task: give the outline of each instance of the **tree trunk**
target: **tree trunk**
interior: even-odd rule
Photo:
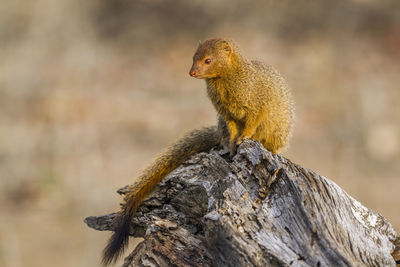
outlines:
[[[272,155],[257,142],[247,140],[239,147],[236,155],[231,160],[225,150],[214,150],[209,153],[199,153],[183,164],[162,181],[142,204],[132,222],[132,235],[145,238],[125,260],[124,266],[322,266],[395,266],[399,256],[399,251],[395,249],[396,232],[390,223],[379,214],[367,208],[350,196],[334,183],[312,171],[293,163],[279,155]],[[98,230],[113,230],[115,214],[88,217],[84,221],[91,227]],[[128,186],[118,191],[122,194],[126,193]]]

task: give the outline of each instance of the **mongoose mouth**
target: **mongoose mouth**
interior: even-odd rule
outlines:
[[[191,76],[197,79],[204,79],[211,78],[205,75],[197,75],[195,76]]]
[[[211,76],[206,74],[201,74],[199,73],[195,70],[190,70],[189,74],[190,76],[198,79],[202,79],[211,78]]]

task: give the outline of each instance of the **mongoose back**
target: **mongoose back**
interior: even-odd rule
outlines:
[[[131,187],[131,192],[126,195],[120,212],[115,230],[103,252],[103,264],[107,265],[115,261],[123,251],[128,242],[131,221],[138,207],[142,201],[163,178],[187,159],[196,153],[208,150],[219,144],[229,146],[231,157],[235,152],[236,148],[243,140],[251,138],[260,142],[266,148],[273,153],[277,153],[287,146],[292,129],[294,113],[294,106],[290,91],[285,81],[275,69],[260,62],[247,60],[240,53],[235,43],[228,39],[217,38],[206,40],[200,44],[193,57],[193,64],[189,72],[190,76],[201,79],[205,79],[207,86],[207,92],[218,114],[218,125],[192,131],[181,139],[158,158],[143,173]]]

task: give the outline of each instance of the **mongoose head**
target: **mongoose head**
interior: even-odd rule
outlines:
[[[232,61],[234,53],[236,49],[236,45],[230,40],[222,38],[215,38],[206,40],[200,43],[198,48],[193,57],[193,64],[189,72],[190,76],[201,79],[206,79],[222,77],[226,73],[228,68],[232,65]]]

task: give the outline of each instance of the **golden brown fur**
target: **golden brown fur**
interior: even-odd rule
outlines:
[[[269,150],[273,153],[277,153],[287,145],[291,133],[293,122],[293,103],[289,89],[282,77],[272,67],[257,61],[250,61],[242,57],[236,45],[230,40],[219,38],[204,41],[199,46],[194,56],[190,75],[197,78],[206,79],[208,95],[218,113],[218,125],[193,131],[170,148],[150,165],[131,187],[131,193],[126,195],[115,231],[104,250],[103,263],[108,264],[116,260],[127,244],[130,230],[130,222],[141,202],[164,177],[192,155],[199,152],[207,150],[221,143],[228,143],[232,156],[237,145],[245,139],[251,138],[259,141]]]
[[[293,122],[293,101],[287,85],[278,72],[270,66],[257,61],[249,61],[241,56],[236,45],[230,40],[218,38],[207,40],[200,45],[193,58],[193,65],[190,72],[193,77],[206,79],[208,95],[217,111],[225,122],[229,131],[229,141],[232,154],[234,147],[245,139],[250,138],[260,141],[270,152],[277,153],[287,145],[291,133]],[[210,63],[205,63],[208,58]]]

